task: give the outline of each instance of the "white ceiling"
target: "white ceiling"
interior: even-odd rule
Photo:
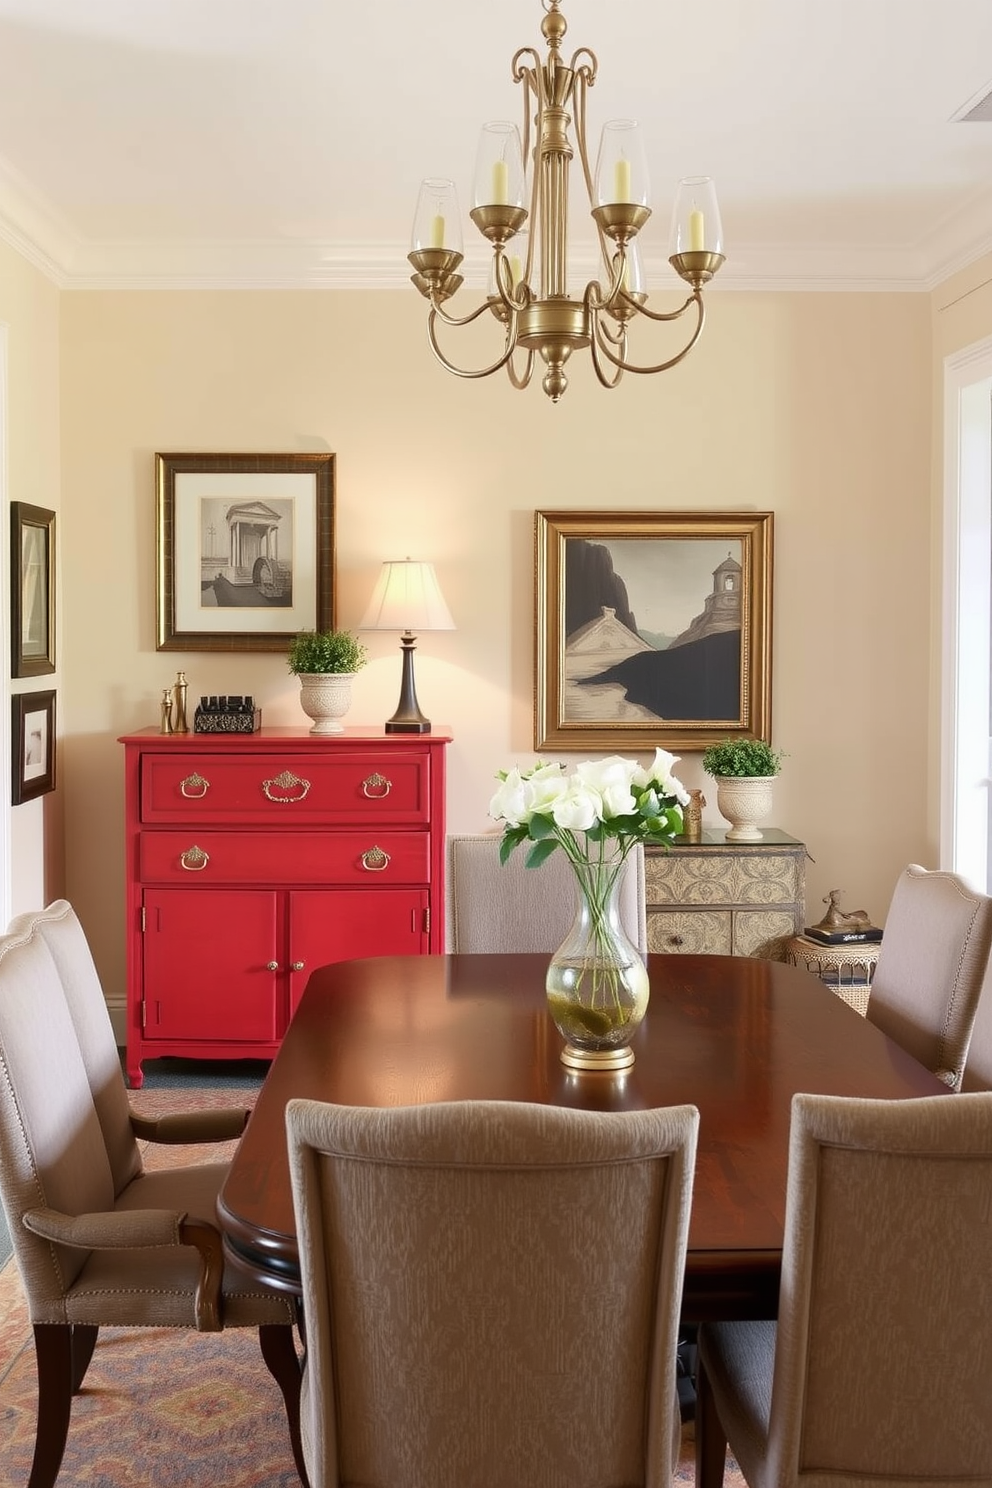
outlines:
[[[511,81],[511,56],[524,45],[542,48],[540,0],[366,0],[0,0],[0,233],[64,286],[393,286],[407,282],[407,242],[419,180],[430,173],[454,176],[467,214],[478,127],[487,118],[521,119],[521,90]],[[726,287],[925,289],[992,247],[992,123],[955,123],[953,117],[992,86],[991,0],[713,0],[689,5],[656,0],[564,0],[567,54],[584,45],[597,53],[600,71],[589,105],[593,155],[603,119],[636,116],[645,128],[656,213],[641,239],[649,270],[666,268],[668,214],[678,176],[706,172],[717,181],[727,244]],[[483,265],[482,240],[468,266]]]

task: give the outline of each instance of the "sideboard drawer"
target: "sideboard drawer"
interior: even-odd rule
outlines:
[[[319,757],[287,751],[240,756],[193,750],[189,752],[146,756],[141,767],[141,819],[144,824],[167,824],[175,821],[291,828],[301,825],[342,825],[379,820],[396,825],[427,824],[430,811],[430,756],[376,759],[374,752]]]
[[[690,913],[663,910],[650,913],[647,920],[648,948],[650,952],[683,954],[719,954],[728,955],[733,953],[732,918],[730,911],[697,911]]]
[[[144,832],[139,839],[139,871],[142,882],[161,884],[256,884],[263,880],[270,885],[325,885],[374,887],[392,884],[428,884],[430,880],[430,837],[428,832],[377,832],[373,827],[357,832],[322,833],[302,832],[280,841],[269,834],[187,830]]]

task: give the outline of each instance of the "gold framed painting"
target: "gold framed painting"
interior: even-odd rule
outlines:
[[[13,677],[22,678],[50,674],[55,672],[55,512],[15,500],[11,505],[11,672]]]
[[[536,622],[535,746],[538,750],[647,751],[659,746],[675,752],[700,751],[716,740],[735,735],[770,740],[773,535],[772,512],[654,512],[540,511],[535,513]]]
[[[156,454],[157,614],[157,650],[252,652],[284,650],[300,630],[330,630],[334,624],[334,454]]]

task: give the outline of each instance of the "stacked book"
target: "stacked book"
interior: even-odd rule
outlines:
[[[848,928],[825,928],[818,926],[806,926],[803,933],[805,937],[821,945],[834,946],[863,943],[879,943],[882,939],[882,928],[870,925],[861,925]]]

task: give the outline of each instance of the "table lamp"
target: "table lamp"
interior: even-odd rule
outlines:
[[[403,664],[400,698],[396,711],[384,724],[386,732],[423,734],[431,732],[431,723],[420,711],[415,688],[413,657],[417,632],[424,630],[451,630],[455,626],[438,584],[432,563],[407,560],[384,562],[371,599],[359,629],[400,630]]]

